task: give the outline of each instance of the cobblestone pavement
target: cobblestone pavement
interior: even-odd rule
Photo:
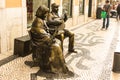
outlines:
[[[74,77],[70,77],[66,78],[62,77],[56,78],[51,75],[52,76],[38,76],[37,75],[36,80],[110,80],[111,76],[111,74],[113,55],[115,48],[117,40],[117,38],[119,35],[119,28],[120,23],[118,23],[113,19],[111,19],[109,29],[107,30],[101,30],[102,24],[102,20],[96,20],[89,23],[85,25],[73,28],[73,29],[70,30],[75,33],[75,49],[79,52],[77,53],[73,53],[70,55],[65,56],[65,59],[68,65],[72,70],[75,74]],[[24,57],[20,57],[1,66],[0,67],[0,80],[33,80],[35,79],[31,79],[31,74],[33,77],[32,73],[36,73],[39,69],[39,67],[35,67],[31,68],[23,63],[26,61],[32,61],[31,56],[31,55],[28,56]],[[64,42],[64,54],[67,53],[67,47],[68,49],[67,43],[68,45],[67,37]]]

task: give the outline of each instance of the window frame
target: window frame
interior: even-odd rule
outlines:
[[[79,0],[79,15],[84,15],[84,10],[85,0],[82,0],[82,13],[80,10],[81,10],[80,7],[80,3],[81,5],[80,1],[81,0]]]
[[[27,28],[30,28],[33,20],[34,20],[34,15],[33,14],[35,14],[34,9],[32,13],[32,19],[30,20],[30,18],[28,18],[30,16],[28,15],[28,10],[27,10]],[[51,0],[47,0],[47,5],[46,6],[50,9]],[[32,9],[35,4],[34,4],[34,2],[32,2]],[[27,7],[27,0],[26,0],[26,7]],[[33,0],[32,1],[33,1]],[[37,0],[36,0],[37,1]],[[45,1],[45,0],[44,1]],[[44,3],[44,2],[43,2]],[[41,3],[42,4],[42,3]]]
[[[71,18],[72,16],[73,4],[73,0],[68,0],[69,3],[70,1],[70,6],[69,6],[66,8],[70,10],[69,11],[67,15],[68,15],[68,18]],[[62,0],[62,7],[64,7],[64,4],[63,6],[64,2]],[[63,12],[64,9],[62,9],[62,13],[64,13],[64,10]]]

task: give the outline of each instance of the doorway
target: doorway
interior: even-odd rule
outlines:
[[[28,0],[26,1],[27,11],[27,27],[30,27],[33,20],[33,0]]]
[[[92,0],[89,0],[89,1],[88,5],[89,3],[88,8],[88,17],[91,17],[92,11]]]
[[[27,28],[30,28],[32,24],[33,20],[35,17],[35,15],[36,11],[40,5],[44,5],[48,7],[49,8],[50,8],[50,4],[51,0],[26,0],[27,12]]]
[[[0,53],[1,53],[1,37],[0,37]],[[1,36],[1,35],[0,35]]]

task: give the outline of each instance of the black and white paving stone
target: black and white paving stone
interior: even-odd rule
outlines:
[[[59,78],[54,78],[54,76],[36,76],[36,79],[39,80],[110,80],[112,65],[113,55],[115,48],[117,40],[117,38],[119,35],[119,33],[118,33],[120,30],[118,26],[119,24],[113,19],[111,19],[109,29],[107,30],[101,30],[102,24],[102,20],[96,20],[89,23],[85,25],[73,28],[73,29],[70,30],[75,33],[75,49],[79,52],[77,53],[73,53],[69,55],[65,56],[65,61],[66,59],[67,64],[72,70],[72,71],[76,74],[72,77],[65,78],[60,75],[59,74]],[[31,55],[29,55],[25,57],[19,57],[10,62],[0,66],[0,80],[31,80],[31,77],[32,73],[36,73],[39,69],[39,67],[35,67],[31,68],[23,63],[26,61],[32,61]],[[68,39],[66,38],[64,42],[64,54],[67,53],[68,43]]]

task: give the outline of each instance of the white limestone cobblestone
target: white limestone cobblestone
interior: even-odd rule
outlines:
[[[114,19],[110,19],[113,21],[110,26],[108,30],[105,31],[101,31],[100,29],[102,24],[102,20],[96,20],[86,25],[80,27],[72,31],[73,32],[74,32],[76,36],[75,37],[75,48],[78,52],[77,54],[73,53],[70,56],[66,57],[66,61],[69,67],[73,70],[76,75],[73,77],[68,78],[64,79],[65,78],[57,79],[53,79],[56,80],[104,80],[104,79],[101,78],[101,75],[103,71],[103,69],[108,69],[104,74],[108,75],[106,79],[105,80],[108,80],[109,80],[110,76],[111,68],[112,61],[109,65],[105,65],[108,61],[106,63],[107,56],[108,58],[109,52],[108,54],[111,44],[112,40],[114,36],[113,36],[116,30],[115,31],[116,25],[116,21],[115,23]],[[32,73],[36,73],[39,69],[39,67],[35,67],[31,68],[30,67],[25,65],[24,62],[27,60],[31,61],[32,60],[31,55],[24,57],[20,57],[4,65],[0,66],[0,80],[30,80],[30,74]],[[67,51],[67,43],[68,45],[67,38],[64,43],[65,51]],[[41,76],[37,76],[37,80],[45,80],[46,78]],[[114,46],[113,49],[114,51]],[[114,24],[114,28],[113,26]]]

